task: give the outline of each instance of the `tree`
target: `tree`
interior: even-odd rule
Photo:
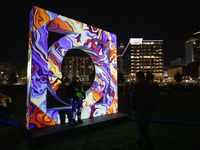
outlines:
[[[124,78],[123,74],[120,72],[118,72],[118,84],[123,83],[125,79]]]
[[[8,78],[9,85],[13,85],[13,84],[17,83],[17,78],[15,74],[13,73],[9,75],[9,80]]]
[[[177,72],[174,76],[174,78],[178,84],[179,86],[179,84],[182,80],[182,76],[178,70]]]

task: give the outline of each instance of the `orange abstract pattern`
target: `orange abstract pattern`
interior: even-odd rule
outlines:
[[[107,31],[83,23],[38,7],[34,6],[30,13],[29,37],[28,58],[28,69],[27,92],[26,117],[26,125],[27,129],[33,129],[58,124],[60,123],[58,110],[56,108],[52,110],[47,108],[47,90],[57,100],[62,103],[68,105],[56,95],[56,91],[59,87],[61,83],[62,73],[61,66],[64,56],[69,50],[78,49],[82,50],[90,56],[95,66],[95,77],[93,85],[86,91],[86,98],[83,100],[82,119],[90,118],[114,113],[118,112],[117,66],[116,50],[117,46],[116,41],[116,35]],[[50,31],[66,35],[55,42],[52,46],[48,48],[48,32]]]

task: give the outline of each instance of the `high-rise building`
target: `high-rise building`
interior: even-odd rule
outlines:
[[[195,41],[194,46],[194,60],[196,61],[200,60],[200,31],[195,33],[194,34]]]
[[[200,31],[195,33],[194,32],[194,36],[190,38],[185,41],[185,61],[186,65],[194,61],[199,61],[200,59]]]
[[[123,42],[121,41],[120,45],[118,46],[117,53],[117,69],[118,71],[122,71],[122,55],[125,49]]]
[[[127,73],[128,74],[134,77],[135,77],[137,71],[142,71],[145,73],[149,72],[153,74],[155,79],[161,79],[163,78],[164,70],[164,60],[163,55],[164,57],[163,48],[163,40],[143,40],[143,38],[131,38],[127,46],[122,55],[123,63],[122,61],[123,68]]]
[[[123,53],[125,49],[123,42],[121,41],[120,45],[118,46],[117,55],[121,56]]]
[[[75,57],[73,56],[69,57],[64,57],[63,63],[62,66],[63,66],[62,70],[64,74],[65,78],[66,77],[68,76],[71,81],[74,75],[78,75],[83,81],[89,81],[89,76],[93,73],[95,73],[95,70],[94,65],[92,59],[88,56],[89,57],[85,56],[81,56],[83,57],[77,56]]]
[[[194,48],[195,38],[193,37],[190,38],[185,41],[185,63],[186,65],[194,61]]]

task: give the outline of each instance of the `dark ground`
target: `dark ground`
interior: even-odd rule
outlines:
[[[96,149],[100,150],[115,149],[124,150],[135,149],[134,142],[138,135],[137,129],[134,121],[127,121],[102,129],[97,129],[84,134],[74,133],[78,135],[71,137],[66,136],[63,140],[59,140],[55,139],[55,141],[44,145],[40,147],[34,147],[24,133],[21,128],[10,126],[4,124],[0,124],[0,145],[1,149],[15,149],[26,150],[43,149],[41,150],[50,149],[70,149],[75,150]],[[170,120],[183,121],[196,122],[200,122],[200,97],[199,92],[192,86],[190,87],[183,87],[180,95],[176,92],[169,95],[163,86],[161,90],[161,94],[159,102],[159,106],[155,110],[154,119]],[[154,145],[157,150],[189,150],[193,149],[195,150],[199,149],[200,145],[200,138],[199,134],[200,130],[200,125],[178,123],[174,123],[152,122],[149,128],[150,134]],[[6,86],[0,88],[5,90],[5,94],[9,95],[12,99],[13,103],[8,104],[8,108],[14,115],[10,120],[16,121],[21,123],[25,121],[26,92],[26,86]],[[119,95],[119,112],[127,113],[134,117],[131,113],[130,106],[125,106],[123,94],[120,90]],[[0,118],[8,119],[8,116],[4,112],[0,111]]]

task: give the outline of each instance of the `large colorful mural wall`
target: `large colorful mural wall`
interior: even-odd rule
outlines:
[[[106,115],[118,112],[117,65],[116,52],[117,48],[116,39],[116,35],[106,31],[69,18],[38,7],[34,6],[30,12],[29,38],[28,57],[28,69],[27,92],[26,117],[26,126],[28,130],[53,125],[59,124],[60,122],[58,110],[56,108],[52,109],[47,109],[47,91],[49,91],[55,99],[64,104],[68,105],[56,95],[56,91],[61,83],[62,75],[61,64],[65,55],[69,50],[80,49],[89,55],[93,61],[95,68],[95,78],[93,84],[86,92],[86,97],[83,101],[83,106],[81,118],[83,119]],[[61,38],[48,48],[48,38],[49,32],[55,32],[63,35],[63,37]]]

